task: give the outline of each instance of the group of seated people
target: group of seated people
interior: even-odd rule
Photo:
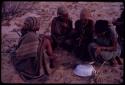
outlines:
[[[48,69],[50,68],[54,68],[55,66],[54,64],[56,59],[55,58],[53,52],[54,49],[58,47],[65,49],[70,52],[73,52],[75,55],[77,57],[84,61],[98,61],[96,62],[109,61],[113,66],[115,61],[119,64],[121,64],[119,57],[121,53],[121,50],[116,37],[114,33],[110,27],[109,22],[106,20],[97,20],[95,24],[94,24],[93,20],[89,19],[88,17],[89,13],[87,9],[83,9],[80,14],[80,19],[78,19],[75,23],[75,28],[73,28],[73,24],[71,19],[69,18],[68,11],[63,7],[59,7],[57,11],[57,17],[54,17],[51,24],[51,36],[47,36],[43,35],[39,36],[36,32],[40,29],[40,21],[38,18],[34,17],[29,17],[24,21],[24,25],[21,30],[22,35],[19,41],[19,43],[16,49],[16,52],[13,58],[13,63],[17,71],[24,80],[30,80],[37,79],[44,76],[45,75],[49,75],[49,73]]]

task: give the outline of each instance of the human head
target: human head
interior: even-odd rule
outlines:
[[[40,28],[40,20],[38,18],[34,17],[27,17],[24,22],[24,25],[22,29],[24,31],[34,31],[35,32],[39,30]]]
[[[24,25],[22,29],[21,30],[22,36],[28,32],[30,31],[35,32],[39,30],[40,28],[40,19],[39,19],[35,17],[27,17],[24,22]]]
[[[62,18],[65,19],[69,18],[68,17],[68,12],[65,7],[61,6],[62,7],[58,7],[57,11],[57,15]]]
[[[101,34],[105,32],[106,31],[108,31],[110,26],[109,27],[109,22],[106,20],[97,20],[95,24],[95,33],[97,34]]]
[[[80,19],[83,20],[87,19],[89,16],[89,11],[85,8],[83,8],[80,13]]]

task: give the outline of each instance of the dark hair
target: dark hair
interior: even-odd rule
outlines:
[[[101,33],[109,30],[109,24],[107,20],[97,20],[95,24],[95,32],[97,33]]]
[[[109,27],[109,22],[106,20],[97,20],[95,26],[95,33],[99,33],[100,34],[104,32],[105,32],[104,35],[105,37],[110,38],[111,32],[110,25]]]
[[[125,9],[124,9],[121,14],[120,17],[120,18],[124,20],[125,10]]]
[[[22,29],[21,28],[21,33],[22,35],[20,36],[23,36],[29,31]]]

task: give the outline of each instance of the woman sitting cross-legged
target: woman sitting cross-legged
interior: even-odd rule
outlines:
[[[14,66],[15,66],[15,68],[20,75],[24,80],[31,80],[36,79],[36,80],[43,77],[44,75],[44,77],[48,75],[51,70],[52,69],[49,69],[54,67],[53,62],[53,56],[52,51],[51,44],[49,40],[49,39],[44,36],[40,37],[37,35],[36,31],[38,31],[40,27],[40,23],[38,19],[35,17],[29,17],[25,20],[23,28],[21,30],[22,35],[20,39],[19,43],[16,50],[16,55],[12,58]]]
[[[115,65],[116,65],[116,63],[122,64],[121,63],[121,62],[119,58],[121,51],[120,46],[119,46],[116,38],[114,33],[110,27],[109,24],[109,22],[105,20],[100,20],[96,21],[95,25],[95,29],[94,29],[96,37],[96,39],[94,39],[94,42],[90,44],[88,50],[89,48],[89,52],[90,56],[94,56],[92,57],[94,58],[98,61],[102,61],[101,62],[105,60],[106,61],[110,61],[110,64]]]
[[[92,42],[93,38],[93,30],[94,24],[93,20],[89,19],[90,12],[86,9],[84,7],[81,11],[80,15],[80,19],[78,19],[75,23],[75,34],[74,32],[75,37],[73,37],[74,39],[74,43],[73,41],[74,45],[73,44],[74,48],[74,51],[77,57],[85,61],[92,61],[92,59],[89,55],[88,50],[88,45]]]
[[[67,9],[64,7],[62,6],[58,8],[57,13],[57,17],[54,17],[52,21],[51,28],[51,32],[52,44],[53,48],[55,48],[59,47],[63,48],[67,50],[71,50],[69,49],[73,46],[71,46],[72,42],[71,43],[72,34],[71,36],[72,32],[72,21],[69,17]]]

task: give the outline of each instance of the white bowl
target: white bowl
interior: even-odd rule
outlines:
[[[82,77],[86,76],[90,76],[94,73],[96,72],[93,66],[89,64],[84,64],[86,65],[77,65],[73,72],[75,72],[73,73],[79,76],[84,76]]]

